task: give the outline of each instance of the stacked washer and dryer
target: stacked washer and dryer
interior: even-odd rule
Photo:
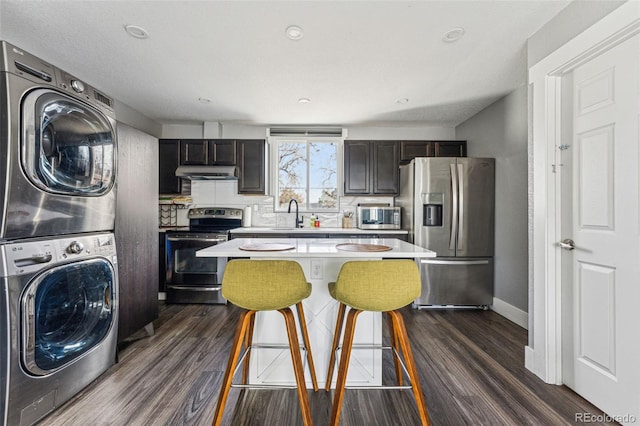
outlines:
[[[114,364],[116,356],[118,309],[117,261],[114,237],[116,160],[116,123],[111,99],[73,76],[6,42],[0,42],[0,177],[0,362],[0,411],[3,425],[31,425],[68,400]]]

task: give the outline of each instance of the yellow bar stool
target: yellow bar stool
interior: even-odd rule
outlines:
[[[349,362],[354,336],[357,316],[364,311],[383,312],[387,314],[397,380],[397,386],[379,386],[383,389],[388,388],[397,389],[412,388],[422,425],[430,425],[429,416],[403,319],[398,309],[410,303],[421,294],[421,282],[417,265],[411,260],[377,260],[375,261],[350,261],[343,264],[336,282],[329,283],[329,290],[332,297],[340,302],[332,347],[326,386],[326,391],[330,390],[339,342],[346,308],[350,307],[347,317],[332,409],[330,425],[338,425],[344,394]],[[402,366],[404,365],[411,385],[403,386]],[[400,350],[403,352],[404,364],[400,357]]]
[[[296,305],[305,349],[314,391],[318,388],[303,309],[301,301],[311,294],[311,284],[307,282],[301,267],[297,262],[281,260],[253,260],[237,259],[229,262],[224,272],[222,283],[222,295],[230,302],[246,310],[242,312],[236,330],[212,425],[220,425],[224,409],[234,377],[240,355],[244,344],[242,383],[246,386],[255,314],[259,311],[279,311],[284,317],[303,420],[303,425],[313,425],[304,375],[304,371],[294,316],[289,306]]]

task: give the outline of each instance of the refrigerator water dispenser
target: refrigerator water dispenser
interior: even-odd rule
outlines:
[[[422,194],[423,206],[423,226],[435,227],[439,227],[443,226],[443,203],[444,195],[441,193],[430,193],[426,194]]]

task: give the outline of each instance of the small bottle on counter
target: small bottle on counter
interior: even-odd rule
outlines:
[[[318,217],[317,216],[315,222],[314,226],[317,228],[321,227],[320,226],[320,221]]]
[[[310,227],[315,227],[316,218],[314,213],[312,213],[310,217]]]

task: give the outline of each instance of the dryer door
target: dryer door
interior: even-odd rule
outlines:
[[[115,180],[115,132],[106,116],[97,110],[72,98],[52,90],[40,89],[29,93],[22,103],[23,131],[21,141],[21,165],[28,179],[36,186],[42,190],[53,193],[77,196],[97,196],[104,195],[113,187]]]
[[[33,375],[47,375],[61,368],[86,353],[101,342],[107,335],[115,320],[115,272],[110,262],[103,258],[96,258],[58,266],[50,269],[34,278],[27,287],[21,299],[22,337],[22,352],[24,368]]]

